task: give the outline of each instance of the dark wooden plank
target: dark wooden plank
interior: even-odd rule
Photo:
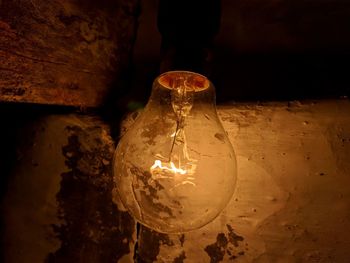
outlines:
[[[68,105],[88,107],[100,106],[108,94],[113,82],[118,80],[129,61],[130,52],[135,38],[136,22],[138,10],[138,0],[106,0],[102,1],[64,0],[45,1],[35,0],[1,0],[0,5],[0,100],[48,104]]]

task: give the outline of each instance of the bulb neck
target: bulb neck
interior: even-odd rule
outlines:
[[[151,96],[148,105],[155,106],[155,104],[159,104],[163,106],[167,104],[172,107],[177,115],[189,114],[187,111],[197,106],[205,105],[208,107],[215,107],[215,89],[211,82],[204,76],[200,74],[188,71],[169,71],[161,75],[154,81]]]

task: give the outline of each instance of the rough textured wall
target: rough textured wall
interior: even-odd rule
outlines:
[[[114,81],[118,80],[129,63],[130,55],[136,32],[136,23],[138,11],[139,0],[107,0],[103,1],[63,0],[48,1],[34,0],[1,0],[0,5],[0,100],[52,104],[82,106],[99,106],[108,94]]]
[[[123,263],[134,262],[211,262],[284,263],[301,262],[344,263],[350,261],[350,176],[350,101],[331,101],[279,103],[258,105],[254,104],[238,104],[219,107],[218,112],[224,127],[236,151],[238,167],[238,178],[236,191],[229,205],[213,222],[198,230],[180,235],[159,234],[141,226],[138,237],[135,223],[120,204],[113,183],[110,166],[114,145],[108,128],[99,118],[76,115],[52,115],[38,119],[22,131],[22,147],[18,148],[16,166],[4,199],[3,218],[5,226],[5,262],[118,262]],[[136,115],[132,113],[123,125],[123,132],[129,127]]]
[[[117,197],[113,197],[113,182],[110,170],[111,161],[114,150],[114,143],[110,136],[109,127],[96,117],[92,117],[77,115],[50,115],[29,123],[20,133],[19,137],[21,141],[17,150],[17,158],[3,202],[2,219],[4,225],[3,244],[3,262],[23,263],[28,262],[89,262],[94,263],[119,262],[132,262],[132,257],[135,229],[135,224],[132,218],[119,206]]]
[[[288,104],[238,105],[219,107],[219,115],[232,143],[236,151],[238,167],[238,178],[236,191],[230,203],[220,216],[211,223],[201,229],[181,235],[169,235],[159,234],[142,227],[139,236],[139,262],[208,262],[212,263],[223,262],[257,262],[261,263],[286,262],[349,262],[350,258],[350,186],[350,102],[346,101],[329,101],[310,103],[293,102]]]

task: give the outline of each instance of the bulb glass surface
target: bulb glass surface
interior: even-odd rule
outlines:
[[[122,202],[131,214],[141,223],[159,232],[168,233],[181,233],[202,227],[213,220],[225,207],[233,195],[236,179],[236,160],[232,146],[218,118],[215,105],[215,93],[214,88],[210,81],[205,77],[196,73],[184,71],[173,71],[162,74],[154,82],[151,96],[144,110],[121,139],[117,147],[114,158],[114,179]]]

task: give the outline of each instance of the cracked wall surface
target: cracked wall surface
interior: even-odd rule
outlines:
[[[110,169],[115,146],[110,134],[109,127],[96,117],[77,115],[53,115],[42,117],[26,125],[20,133],[19,138],[21,142],[18,147],[16,165],[11,175],[8,190],[3,201],[3,217],[4,225],[3,246],[4,262],[116,262],[123,259],[124,262],[131,262],[134,248],[135,223],[126,211],[120,208],[115,197],[112,196],[113,188],[113,180]]]
[[[350,260],[349,246],[350,220],[349,213],[350,197],[350,158],[350,104],[348,100],[342,101],[330,101],[253,104],[237,104],[218,107],[218,114],[236,152],[238,168],[238,179],[235,193],[226,209],[212,222],[203,228],[181,235],[164,235],[141,227],[139,238],[139,254],[140,262],[298,262],[346,262]],[[132,123],[132,118],[124,123],[126,127]]]
[[[350,104],[348,100],[334,101],[300,102],[260,104],[235,104],[218,107],[219,116],[236,152],[238,168],[238,179],[235,193],[227,207],[214,221],[202,228],[185,234],[173,235],[160,234],[142,226],[137,227],[120,202],[113,183],[110,166],[115,145],[110,135],[109,127],[98,116],[70,115],[48,115],[28,124],[20,133],[21,143],[17,150],[16,166],[12,173],[3,202],[4,242],[5,262],[175,262],[259,262],[348,262],[350,258],[350,215],[350,176]],[[122,124],[122,131],[128,130],[137,115],[132,113]]]

